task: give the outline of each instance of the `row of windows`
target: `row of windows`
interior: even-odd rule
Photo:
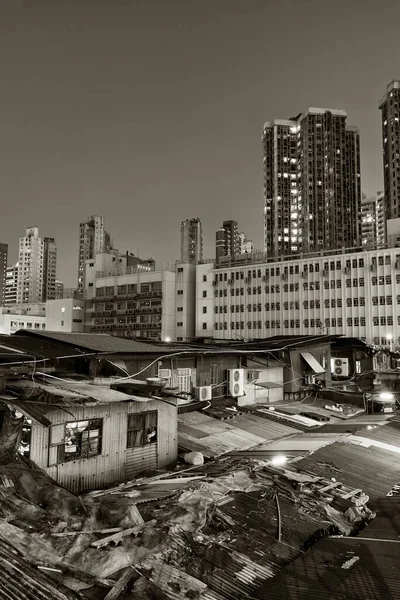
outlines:
[[[264,272],[261,268],[244,271],[234,271],[230,273],[224,272],[215,275],[215,282],[233,280],[242,280],[245,278],[259,278],[263,276],[270,277],[279,276],[282,274],[299,274],[300,269],[300,265],[289,265],[291,266],[266,268]],[[322,270],[327,271],[340,270],[344,268],[348,269],[353,268],[365,268],[365,263],[364,258],[346,259],[345,264],[340,260],[325,261]],[[371,257],[371,265],[376,266],[391,265],[391,255]],[[302,266],[303,271],[307,273],[318,273],[322,267],[319,263],[307,263]],[[396,255],[395,261],[400,261],[400,255]],[[206,275],[203,275],[203,281],[207,280]]]
[[[343,327],[343,318],[326,318],[323,323],[320,319],[305,319],[303,322],[304,328]],[[230,329],[253,329],[263,329],[262,321],[241,321],[233,322],[230,323]],[[350,327],[366,327],[366,317],[351,317],[346,319],[347,326]],[[373,317],[373,326],[388,326],[393,325],[393,316]],[[301,324],[300,319],[293,319],[282,321],[284,328],[300,328]],[[265,329],[281,329],[281,320],[272,320],[270,321],[265,321]],[[215,330],[228,330],[228,323],[226,322],[214,323]],[[396,319],[399,326],[400,324],[400,315]],[[208,327],[203,322],[203,330]]]
[[[392,277],[388,274],[387,276],[373,277],[371,279],[372,286],[381,285],[392,285]],[[345,288],[358,287],[365,287],[365,278],[361,277],[359,278],[345,279]],[[342,279],[337,280],[328,280],[324,281],[323,289],[342,289]],[[321,289],[321,284],[319,281],[303,282],[303,291],[317,291]],[[292,292],[299,291],[300,287],[300,283],[294,283],[290,284],[284,284],[282,288],[284,292]],[[275,285],[265,285],[265,293],[281,293],[281,286],[277,284]],[[247,295],[254,295],[262,293],[262,286],[246,287]],[[235,296],[244,295],[246,288],[232,288],[230,291],[230,296]],[[215,297],[228,297],[228,289],[221,289],[214,292]],[[396,284],[400,284],[400,274],[396,274]],[[206,291],[203,291],[203,298],[207,297]]]

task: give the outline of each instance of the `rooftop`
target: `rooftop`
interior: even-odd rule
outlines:
[[[329,538],[320,541],[281,572],[277,577],[265,581],[254,594],[254,598],[274,600],[341,600],[345,599],[360,600],[400,599],[400,571],[398,567],[398,545],[392,542],[354,538]]]

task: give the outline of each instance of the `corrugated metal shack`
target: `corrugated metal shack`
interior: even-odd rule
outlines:
[[[128,480],[143,472],[175,465],[177,457],[177,408],[172,402],[153,397],[149,398],[130,395],[102,386],[97,386],[81,382],[64,382],[57,380],[56,384],[34,383],[27,381],[14,382],[7,387],[20,395],[15,401],[11,395],[3,397],[2,402],[12,406],[32,421],[29,448],[29,457],[58,483],[74,493]]]

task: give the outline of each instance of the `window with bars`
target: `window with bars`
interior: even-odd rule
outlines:
[[[49,433],[49,449],[48,466],[51,466],[69,461],[90,457],[101,454],[102,446],[102,437],[103,419],[92,419],[65,423],[50,426]]]
[[[149,444],[156,443],[157,439],[157,434],[158,416],[157,411],[153,411],[149,412],[128,414],[127,435],[127,448],[141,447]]]

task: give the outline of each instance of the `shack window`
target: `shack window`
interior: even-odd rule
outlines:
[[[92,457],[101,453],[102,425],[102,419],[93,419],[91,420],[77,421],[56,425],[50,426],[49,453],[49,466],[73,460]]]
[[[148,444],[155,443],[157,440],[157,422],[158,420],[157,411],[153,411],[151,412],[129,414],[128,417],[127,442],[127,448],[131,448],[144,446]]]

